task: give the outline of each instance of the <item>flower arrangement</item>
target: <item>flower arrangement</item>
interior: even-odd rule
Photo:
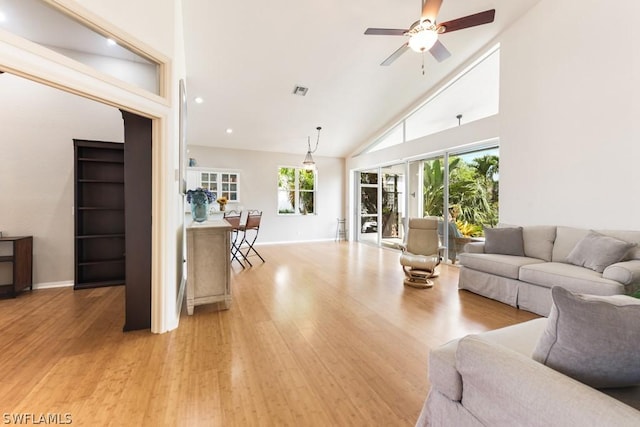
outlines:
[[[220,196],[216,201],[220,206],[221,209],[224,209],[224,207],[228,202],[228,200],[226,196]]]
[[[199,187],[194,190],[187,190],[187,202],[189,203],[202,204],[206,202],[210,203],[215,199],[215,194],[206,189]]]

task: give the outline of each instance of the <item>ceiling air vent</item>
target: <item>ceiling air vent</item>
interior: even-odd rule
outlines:
[[[308,90],[308,88],[307,87],[299,86],[295,86],[293,93],[295,95],[304,96],[307,94]]]

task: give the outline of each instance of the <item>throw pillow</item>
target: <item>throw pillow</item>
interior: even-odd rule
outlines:
[[[503,228],[484,228],[485,240],[485,253],[524,256],[523,227],[507,227]]]
[[[533,354],[533,359],[588,385],[598,388],[623,387],[640,384],[640,327],[640,300],[626,295],[602,296],[574,294],[561,287],[552,287],[553,306],[545,330],[539,340]]]
[[[567,261],[572,264],[585,267],[600,273],[607,267],[622,260],[630,249],[637,245],[592,231],[579,241],[567,257]]]

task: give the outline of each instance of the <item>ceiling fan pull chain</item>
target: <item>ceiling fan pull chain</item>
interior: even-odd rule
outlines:
[[[422,75],[425,75],[424,64],[424,52],[422,52]]]

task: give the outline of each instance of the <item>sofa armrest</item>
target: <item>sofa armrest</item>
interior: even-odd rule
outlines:
[[[471,242],[464,245],[464,251],[468,253],[484,253],[485,242]]]
[[[625,285],[630,285],[635,284],[640,287],[640,260],[630,260],[628,261],[618,262],[607,267],[603,272],[603,278],[614,280]],[[634,291],[637,289],[633,289],[630,291]]]
[[[485,425],[498,426],[590,426],[612,425],[629,427],[640,425],[640,411],[545,366],[519,353],[497,344],[492,344],[477,336],[472,335],[464,338],[459,342],[456,358],[457,369],[461,373],[463,386],[462,405]]]

